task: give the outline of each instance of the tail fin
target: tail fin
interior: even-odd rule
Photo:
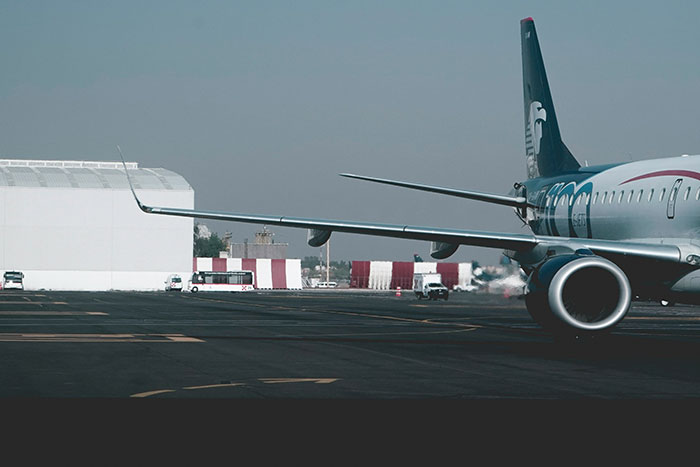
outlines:
[[[581,166],[562,141],[547,78],[533,19],[526,18],[521,21],[521,37],[523,81],[525,129],[525,136],[528,178],[533,178],[541,176],[551,176],[564,172],[576,170]]]

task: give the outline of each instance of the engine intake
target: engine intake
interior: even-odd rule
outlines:
[[[612,262],[599,256],[571,254],[556,256],[548,260],[533,272],[529,281],[526,302],[528,310],[534,319],[545,328],[552,330],[601,331],[613,327],[623,319],[630,307],[632,294],[629,282],[623,271]]]

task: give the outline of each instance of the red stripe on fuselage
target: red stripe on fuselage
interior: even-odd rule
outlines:
[[[622,185],[630,182],[639,180],[644,179],[657,177],[664,176],[679,176],[692,178],[700,180],[700,173],[692,171],[684,170],[663,170],[642,175],[635,177],[620,183]]]

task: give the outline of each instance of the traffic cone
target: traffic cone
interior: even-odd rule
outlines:
[[[396,292],[396,297],[401,297],[401,288],[399,287],[397,287]]]

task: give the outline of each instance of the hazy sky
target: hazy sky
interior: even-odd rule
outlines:
[[[504,193],[525,174],[519,20],[530,15],[535,19],[563,139],[582,165],[700,153],[700,2],[423,1],[118,1],[0,1],[0,157],[36,159],[119,160],[115,147],[119,143],[127,159],[146,167],[163,167],[183,175],[195,190],[195,207],[200,209],[511,232],[525,232],[511,208],[346,179],[336,174],[348,172],[450,187]],[[336,233],[331,237],[331,259],[411,260],[414,251],[429,259],[429,243]],[[277,242],[289,242],[289,257],[318,256],[319,249],[306,246],[306,230],[272,227]],[[463,246],[448,261],[498,262],[501,251]],[[231,231],[236,242],[254,238],[258,225],[205,222],[215,232]]]

